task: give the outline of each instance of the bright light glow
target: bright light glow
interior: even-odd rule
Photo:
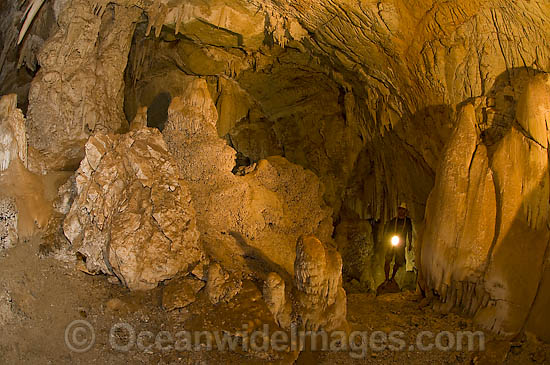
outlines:
[[[391,244],[394,246],[398,246],[400,242],[400,240],[398,236],[393,236],[391,239]]]

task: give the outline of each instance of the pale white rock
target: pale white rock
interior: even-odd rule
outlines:
[[[38,58],[41,67],[33,81],[29,93],[29,107],[27,115],[27,128],[29,143],[35,157],[30,166],[33,171],[43,172],[75,168],[84,156],[84,146],[89,136],[97,132],[108,133],[122,130],[128,126],[123,110],[124,92],[124,75],[134,27],[140,12],[136,7],[113,4],[108,5],[89,0],[74,0],[61,7],[59,17],[59,28],[55,35],[48,39],[40,51]]]
[[[17,108],[17,95],[11,94],[0,97],[0,171],[7,170],[12,160],[19,158],[25,167],[27,163],[27,144],[25,123],[25,119],[21,110]]]
[[[77,172],[76,181],[77,196],[64,222],[64,232],[76,251],[86,257],[87,271],[95,273],[103,273],[117,276],[123,284],[134,290],[154,288],[159,282],[170,278],[179,273],[188,273],[205,258],[198,240],[199,236],[195,221],[195,213],[187,186],[180,176],[176,163],[170,155],[160,133],[155,129],[143,128],[123,135],[107,135],[99,134],[92,137],[86,145],[86,156]]]

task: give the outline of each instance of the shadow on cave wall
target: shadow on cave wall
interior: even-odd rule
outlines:
[[[238,246],[241,248],[244,253],[243,257],[250,271],[258,274],[261,279],[266,280],[269,273],[274,272],[276,273],[288,283],[293,282],[293,278],[281,267],[267,257],[258,249],[247,244],[246,240],[241,233],[234,231],[229,231],[228,234],[233,237]]]
[[[511,69],[501,74],[496,78],[492,88],[487,93],[487,105],[482,108],[481,122],[479,123],[480,135],[482,141],[489,149],[489,153],[491,153],[491,147],[500,141],[503,137],[511,128],[515,121],[516,113],[517,99],[513,96],[521,94],[527,81],[536,75],[544,73],[541,71],[525,67]],[[464,103],[470,102],[470,100],[466,100]]]
[[[532,211],[532,204],[540,204],[541,194],[541,187],[549,185],[549,171],[547,167],[540,182],[533,184],[534,189],[525,195],[512,220],[510,229],[506,232],[497,232],[487,258],[487,265],[484,279],[499,283],[505,288],[507,297],[503,298],[495,298],[497,308],[501,305],[505,310],[508,317],[504,319],[505,326],[533,332],[546,341],[550,341],[550,329],[547,324],[550,323],[550,274],[550,228],[547,216],[543,225],[536,227],[528,223],[530,218],[527,213]],[[497,227],[501,221],[497,208]],[[495,328],[491,330],[500,330],[498,320]],[[548,195],[545,201],[548,205]]]

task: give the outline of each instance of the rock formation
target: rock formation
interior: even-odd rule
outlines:
[[[334,250],[326,248],[324,244],[314,236],[300,236],[296,246],[295,273],[289,292],[285,292],[285,282],[278,274],[271,272],[264,283],[263,296],[276,321],[282,328],[289,329],[291,325],[306,331],[313,331],[324,330],[328,332],[336,330],[349,330],[346,318],[346,294],[342,286],[342,260],[340,254]]]
[[[218,136],[216,129],[217,111],[208,91],[206,82],[202,79],[193,79],[182,96],[173,98],[168,113],[168,120],[163,131],[168,147],[178,162],[182,177],[188,182],[197,212],[197,223],[208,252],[228,267],[238,267],[238,259],[223,259],[223,247],[236,247],[235,255],[240,251],[256,251],[260,258],[281,267],[289,273],[293,273],[296,239],[302,234],[314,233],[328,241],[332,230],[330,210],[322,200],[322,187],[314,174],[280,157],[273,157],[260,161],[252,172],[244,176],[236,176],[231,173],[235,165],[235,151]]]
[[[14,162],[24,165],[27,163],[27,146],[25,124],[25,120],[22,112],[17,107],[17,95],[11,94],[0,97],[0,171],[5,175],[8,169]],[[0,198],[0,251],[15,245],[19,238],[19,228],[18,224],[19,216],[19,211],[15,197],[3,190]]]
[[[484,145],[477,145],[477,133],[475,127],[475,113],[473,105],[468,105],[463,108],[456,129],[444,153],[435,186],[428,201],[426,220],[426,230],[422,238],[422,268],[429,286],[435,288],[441,293],[442,299],[450,308],[455,305],[464,306],[466,311],[475,313],[487,298],[482,286],[476,289],[475,285],[483,276],[484,264],[493,240],[496,211],[496,198],[493,175],[488,166],[487,150]],[[474,205],[479,208],[473,209]]]
[[[346,294],[342,286],[342,260],[340,255],[333,250],[327,249],[315,236],[302,236],[297,243],[295,266],[295,282],[297,290],[298,314],[300,323],[303,328],[314,331],[322,328],[328,331],[347,328],[346,315]]]
[[[219,264],[215,263],[209,267],[208,272],[206,291],[212,304],[216,304],[221,301],[228,302],[236,295],[238,294],[242,287],[242,281],[238,278],[224,270]]]
[[[515,335],[524,328],[544,338],[548,337],[548,329],[540,323],[547,323],[547,311],[542,309],[548,298],[547,264],[550,235],[549,223],[548,126],[550,83],[548,74],[519,73],[513,83],[514,89],[495,90],[497,103],[487,108],[483,100],[463,106],[456,129],[444,153],[438,173],[435,187],[428,202],[422,249],[422,267],[428,289],[433,289],[446,311],[456,306],[475,316],[476,320],[488,328],[507,335]],[[490,110],[494,118],[484,125],[480,116],[482,111],[487,114]],[[506,104],[497,100],[504,91],[511,97]]]
[[[180,279],[176,278],[168,281],[163,288],[162,305],[165,310],[171,310],[183,308],[192,303],[195,302],[197,292],[201,290],[205,285],[203,281],[190,277]]]
[[[0,95],[15,93],[17,97],[18,107],[26,113],[28,106],[28,94],[30,87],[30,83],[40,67],[37,55],[47,39],[57,31],[57,19],[59,7],[64,1],[50,1],[43,3],[27,30],[25,38],[17,46],[22,20],[27,10],[23,3],[17,2],[5,1],[0,6],[0,54]]]
[[[276,273],[271,271],[268,275],[264,283],[262,293],[264,301],[265,301],[277,324],[282,328],[289,329],[292,323],[292,305],[291,301],[287,299],[286,290],[286,282]]]
[[[349,281],[354,280],[361,281],[372,290],[376,288],[378,284],[375,275],[376,266],[382,266],[375,261],[375,251],[372,228],[371,224],[368,221],[350,217],[346,217],[335,227],[335,240],[343,260],[343,274],[345,279]]]
[[[64,222],[64,232],[76,251],[84,255],[88,272],[114,275],[130,289],[151,289],[161,281],[168,279],[179,273],[183,274],[192,270],[203,258],[203,252],[198,240],[199,236],[195,221],[195,213],[187,186],[180,176],[176,163],[169,154],[161,135],[157,130],[145,128],[122,135],[97,134],[86,143],[86,155],[77,172],[76,183],[77,195]]]
[[[11,197],[2,197],[0,200],[0,252],[3,250],[14,246],[18,240],[18,211],[15,199]]]
[[[27,165],[27,141],[24,116],[20,109],[17,108],[17,96],[14,94],[0,97],[0,171],[8,169],[12,160],[19,158],[23,165]]]
[[[212,302],[229,301],[240,290],[240,282],[235,275],[241,270],[248,270],[224,259],[223,246],[231,247],[236,244],[239,250],[246,252],[255,252],[256,258],[274,266],[295,277],[289,284],[295,291],[297,305],[292,315],[285,297],[285,282],[278,273],[272,272],[267,277],[264,286],[264,295],[278,323],[288,328],[293,315],[303,329],[315,330],[321,327],[330,330],[345,327],[345,293],[342,288],[341,272],[342,262],[338,252],[325,249],[324,245],[314,236],[298,239],[302,232],[316,233],[328,242],[331,234],[330,210],[322,203],[322,186],[312,173],[290,163],[281,157],[270,157],[261,161],[244,176],[235,176],[231,172],[235,164],[235,151],[219,138],[216,128],[217,112],[204,81],[199,78],[190,81],[183,95],[172,99],[163,133],[170,150],[179,163],[182,174],[188,182],[197,211],[197,219],[207,252],[231,270],[233,275],[216,263],[209,267],[206,290]],[[223,237],[225,231],[229,237]]]
[[[118,131],[128,127],[128,123],[123,113],[123,76],[133,32],[133,25],[139,15],[139,11],[135,8],[86,0],[69,1],[61,12],[58,21],[60,28],[42,47],[38,57],[41,68],[33,80],[29,95],[29,107],[27,119],[27,127],[30,146],[38,152],[33,169],[41,172],[64,169],[77,166],[84,155],[84,145],[90,135],[97,132],[106,133]],[[48,124],[43,123],[43,116],[48,116]]]

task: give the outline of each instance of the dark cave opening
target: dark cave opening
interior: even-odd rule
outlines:
[[[158,130],[163,131],[166,122],[168,118],[168,109],[170,105],[172,98],[169,92],[161,92],[155,97],[149,106],[147,110],[147,125],[150,127],[160,129]]]

